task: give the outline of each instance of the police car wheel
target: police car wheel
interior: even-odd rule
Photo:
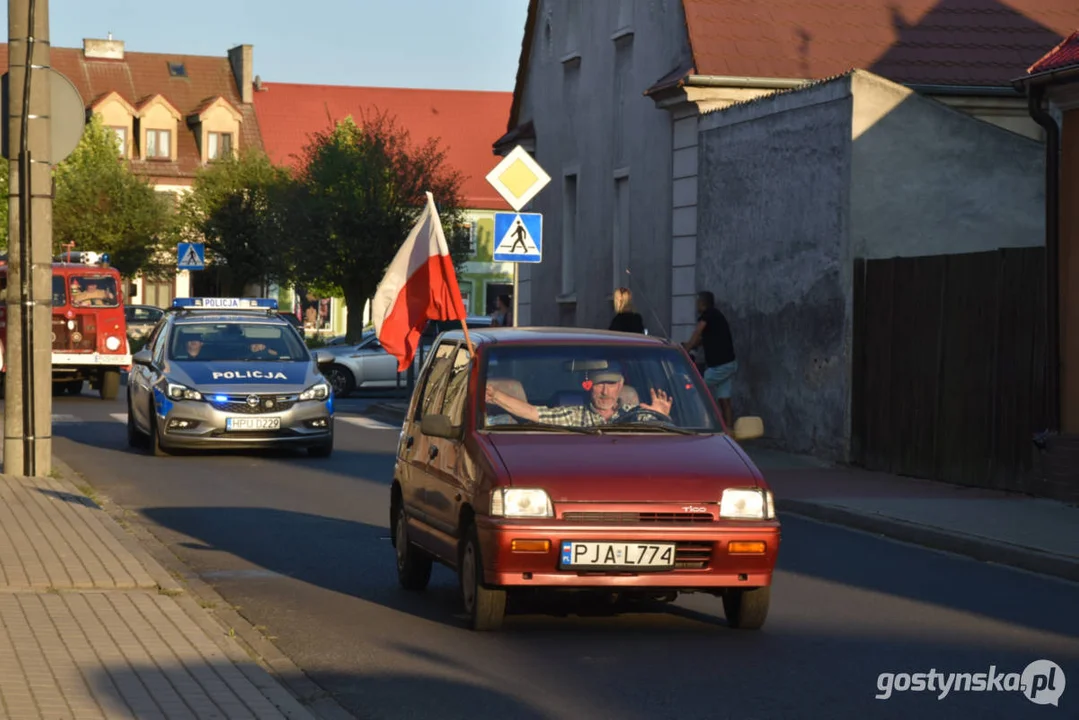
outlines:
[[[136,425],[129,395],[128,402],[127,433],[128,443],[130,447],[137,448],[141,448],[145,447],[148,439],[146,435],[139,430]]]
[[[152,405],[150,411],[150,444],[153,455],[158,457],[170,455],[167,449],[162,445],[161,441],[156,412]]]

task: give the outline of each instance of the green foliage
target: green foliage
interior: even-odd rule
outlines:
[[[75,250],[109,252],[112,265],[125,275],[131,276],[141,271],[151,276],[160,275],[168,270],[157,255],[163,248],[162,238],[168,234],[173,216],[168,201],[155,192],[148,182],[133,173],[127,161],[120,157],[114,135],[95,114],[88,123],[80,143],[68,158],[56,168],[53,210],[53,234],[54,252],[59,253],[65,244],[75,242]]]
[[[315,134],[306,149],[290,222],[291,232],[302,252],[296,258],[297,276],[301,283],[340,290],[350,310],[347,337],[357,339],[362,331],[362,306],[373,294],[386,269],[426,204],[426,191],[433,193],[456,265],[468,258],[467,237],[452,231],[462,220],[460,193],[462,176],[446,164],[446,155],[436,138],[417,146],[389,114],[374,112],[357,124],[350,116],[330,130]]]
[[[287,172],[274,165],[264,153],[252,151],[217,160],[197,173],[192,190],[180,202],[177,239],[206,243],[206,263],[220,263],[228,269],[228,295],[240,295],[249,283],[288,281],[291,275],[292,256],[290,240],[285,231],[286,211],[295,192]]]

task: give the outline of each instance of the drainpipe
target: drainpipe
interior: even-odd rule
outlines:
[[[1029,88],[1028,105],[1030,115],[1046,132],[1046,176],[1045,180],[1046,196],[1046,291],[1047,326],[1046,331],[1047,348],[1046,405],[1048,416],[1048,429],[1050,433],[1060,432],[1060,380],[1059,261],[1059,195],[1060,129],[1054,118],[1041,106],[1045,91],[1044,86],[1036,85]]]

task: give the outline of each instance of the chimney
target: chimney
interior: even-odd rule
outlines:
[[[124,60],[124,42],[119,40],[113,40],[110,32],[108,39],[92,39],[86,38],[83,40],[84,52],[85,59],[99,59]]]
[[[253,45],[245,44],[230,49],[228,55],[230,63],[242,102],[248,104],[253,102]]]

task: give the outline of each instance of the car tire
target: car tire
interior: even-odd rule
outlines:
[[[119,370],[106,370],[102,372],[100,380],[100,395],[102,400],[113,400],[118,396],[121,380],[120,374]]]
[[[150,420],[149,443],[153,456],[160,457],[168,456],[170,452],[162,445],[156,412],[156,408],[151,404],[150,411]]]
[[[494,631],[502,628],[506,604],[506,590],[486,587],[482,581],[483,563],[476,525],[470,523],[466,530],[464,542],[461,547],[458,571],[465,612],[469,617],[469,627],[475,631]]]
[[[330,384],[336,397],[342,398],[347,397],[355,390],[355,378],[352,372],[347,368],[338,364],[332,364],[323,371],[324,376]]]
[[[769,613],[771,585],[752,589],[733,588],[726,591],[723,597],[723,605],[728,624],[731,628],[754,630],[761,629]]]
[[[144,448],[148,439],[137,427],[135,421],[130,395],[128,395],[127,438],[129,447],[136,448]]]
[[[415,592],[422,591],[428,586],[432,573],[433,561],[430,555],[421,550],[409,541],[407,517],[406,511],[398,504],[395,508],[395,516],[393,520],[394,539],[398,578],[400,584],[404,589]]]

